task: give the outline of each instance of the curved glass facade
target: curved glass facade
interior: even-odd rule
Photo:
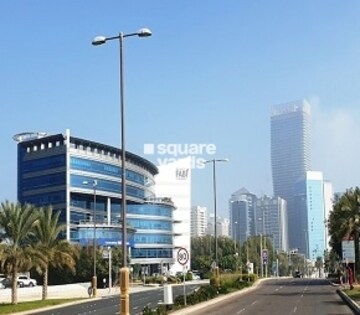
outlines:
[[[122,173],[121,158],[121,150],[107,145],[70,136],[70,131],[65,134],[58,134],[34,139],[29,139],[18,143],[18,200],[22,203],[31,203],[37,206],[43,206],[52,205],[54,209],[61,211],[61,221],[67,223],[66,235],[68,240],[84,245],[92,245],[94,234],[94,226],[96,222],[96,243],[100,246],[118,246],[121,242],[121,220],[122,188],[121,177]],[[131,248],[131,263],[149,264],[148,259],[152,259],[151,263],[160,264],[166,257],[168,264],[173,258],[173,216],[174,206],[168,198],[163,202],[148,202],[155,197],[153,192],[154,178],[158,171],[156,166],[139,156],[126,151],[126,193],[127,203],[128,243]]]

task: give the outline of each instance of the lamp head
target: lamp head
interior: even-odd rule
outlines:
[[[148,37],[152,35],[152,33],[150,29],[146,28],[142,28],[137,31],[137,35],[140,37]]]
[[[93,39],[92,44],[92,45],[96,46],[101,45],[106,43],[106,37],[104,36],[97,36]]]

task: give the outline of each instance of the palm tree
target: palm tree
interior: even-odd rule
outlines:
[[[54,213],[52,207],[50,206],[46,209],[39,209],[39,217],[38,224],[35,225],[35,248],[42,253],[42,259],[43,263],[36,266],[39,273],[43,275],[42,299],[44,300],[47,298],[48,276],[49,266],[62,268],[65,267],[69,268],[73,272],[75,272],[75,263],[76,265],[75,257],[78,257],[79,253],[76,247],[72,245],[66,240],[60,238],[61,234],[66,228],[66,224],[59,224],[60,211]]]
[[[360,271],[359,264],[359,246],[360,214],[360,188],[357,187],[346,190],[346,191],[335,205],[329,219],[329,231],[331,235],[333,244],[336,240],[338,244],[341,244],[342,239],[345,237],[352,237],[354,238],[356,269],[358,273]],[[338,251],[341,248],[337,248]]]
[[[13,203],[6,201],[1,203],[0,212],[0,228],[4,234],[2,243],[0,246],[1,260],[0,264],[2,268],[6,273],[11,275],[11,283],[12,287],[11,300],[12,304],[17,304],[17,280],[18,272],[24,272],[30,270],[39,255],[30,244],[33,236],[34,226],[36,225],[38,217],[38,213],[34,207],[28,204]]]

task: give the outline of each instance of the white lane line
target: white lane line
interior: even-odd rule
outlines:
[[[252,306],[256,304],[257,302],[258,304],[258,300],[256,300],[250,305]]]
[[[237,315],[241,313],[247,309],[244,308],[242,309],[236,313]]]
[[[140,306],[136,306],[132,308],[135,310],[139,308],[139,307]]]
[[[293,312],[294,313],[298,312],[297,311],[297,306],[295,306]]]

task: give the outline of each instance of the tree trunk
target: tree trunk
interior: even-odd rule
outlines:
[[[11,276],[11,302],[12,304],[16,304],[18,303],[17,290],[17,271],[15,267]]]
[[[46,266],[46,267],[43,274],[43,278],[42,295],[42,300],[46,300],[47,299],[48,291],[48,266]]]

